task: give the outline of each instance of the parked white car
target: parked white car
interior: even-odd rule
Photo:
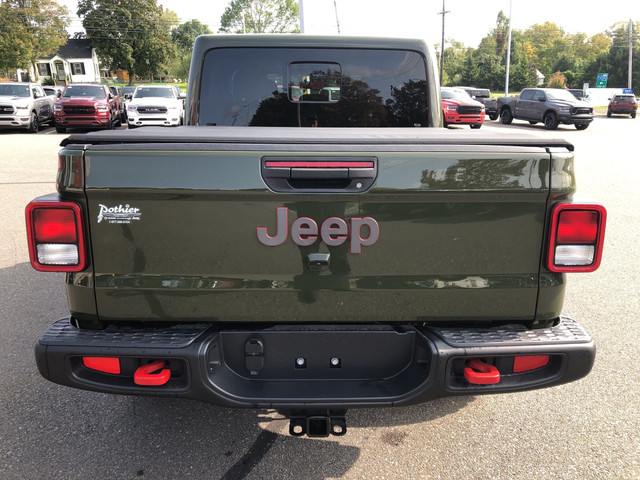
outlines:
[[[34,133],[38,132],[39,126],[44,123],[53,124],[53,106],[55,101],[55,97],[47,96],[41,86],[35,83],[0,83],[0,128],[16,128],[25,129],[29,132]]]
[[[184,95],[177,93],[176,89],[172,86],[166,85],[140,85],[136,89],[131,99],[127,104],[127,120],[129,128],[134,128],[142,126],[177,126],[182,124],[184,115],[183,103]]]

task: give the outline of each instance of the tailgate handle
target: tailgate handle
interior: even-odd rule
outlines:
[[[324,192],[337,193],[360,193],[368,190],[373,184],[377,176],[377,157],[261,157],[261,171],[262,177],[268,187],[277,192],[309,192],[320,193]]]

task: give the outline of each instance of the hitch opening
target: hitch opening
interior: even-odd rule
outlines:
[[[290,420],[290,424],[289,431],[290,435],[298,437],[306,435],[310,437],[327,437],[331,435],[340,436],[345,435],[347,430],[345,414],[347,410],[341,410],[337,411],[331,410],[329,411],[297,411],[285,414]]]

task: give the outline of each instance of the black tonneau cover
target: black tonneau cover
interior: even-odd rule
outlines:
[[[377,128],[296,128],[183,126],[169,129],[165,127],[147,127],[135,130],[119,131],[102,131],[71,135],[60,143],[64,147],[74,144],[86,145],[185,144],[207,144],[216,143],[273,145],[278,144],[326,144],[367,145],[437,145],[480,146],[557,147],[574,151],[573,145],[565,139],[534,134],[500,135],[492,133],[461,131],[433,128],[395,128],[391,129]]]

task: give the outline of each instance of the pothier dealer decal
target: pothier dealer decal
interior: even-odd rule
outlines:
[[[101,223],[103,220],[111,224],[129,224],[135,220],[139,220],[142,214],[138,208],[132,207],[128,204],[111,207],[102,204],[98,204],[100,209],[97,219],[97,223]]]

